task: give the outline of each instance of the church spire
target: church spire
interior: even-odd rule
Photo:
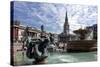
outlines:
[[[63,26],[63,32],[60,34],[59,39],[60,42],[67,43],[70,39],[70,38],[69,34],[70,36],[69,31],[69,26],[68,22],[67,11],[66,13],[65,16],[66,14],[65,18],[65,22]]]
[[[67,11],[66,13],[64,26],[64,28],[63,32],[66,33],[70,33],[68,32],[69,30],[69,26],[68,22]]]
[[[66,23],[68,24],[68,20],[67,13],[66,11],[65,22]]]

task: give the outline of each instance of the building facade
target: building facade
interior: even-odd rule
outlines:
[[[19,21],[18,21],[14,21],[14,24],[12,26],[12,32],[10,32],[14,34],[12,35],[13,37],[13,41],[21,41],[25,33],[24,34],[26,27],[22,25],[21,26]],[[28,36],[33,38],[37,38],[41,35],[40,34],[41,31],[35,28],[29,27],[28,28]]]
[[[94,25],[86,27],[86,29],[88,29],[90,31],[89,36],[93,35],[92,36],[92,39],[96,39],[97,41],[97,24],[94,24]]]

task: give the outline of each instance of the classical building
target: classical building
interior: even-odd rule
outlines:
[[[58,41],[61,42],[67,42],[69,39],[69,25],[68,21],[67,12],[66,13],[65,22],[63,28],[63,32],[62,33],[58,35]]]
[[[92,39],[96,39],[97,41],[97,24],[94,24],[94,25],[86,27],[86,29],[90,30],[91,32],[89,35],[93,34],[92,35]]]
[[[93,27],[93,32],[94,30],[93,36],[94,34],[93,39],[95,39],[97,40],[97,24],[95,24],[91,27]]]
[[[12,29],[11,33],[13,34],[12,37],[13,37],[13,41],[21,41],[25,31],[26,27],[25,26],[21,25],[19,21],[14,21],[13,26],[12,24]],[[27,27],[28,29],[28,36],[30,37],[34,37],[35,38],[39,37],[41,31],[35,28],[29,27]]]

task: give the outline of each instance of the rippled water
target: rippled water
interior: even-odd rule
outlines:
[[[97,52],[92,52],[78,53],[67,53],[55,52],[51,52],[53,53],[48,53],[48,59],[47,57],[48,64],[52,64],[61,63],[69,63],[82,62],[95,61],[97,61]],[[27,65],[28,63],[28,65],[32,64],[32,63],[34,59],[28,59],[24,54],[24,57],[23,57],[21,52],[20,52],[16,54],[16,59],[15,57],[16,61],[16,64],[14,65]]]
[[[85,53],[50,53],[48,59],[48,63],[51,63],[49,64],[54,63],[68,63],[81,62],[93,61],[97,61],[97,53],[95,52],[87,52]]]

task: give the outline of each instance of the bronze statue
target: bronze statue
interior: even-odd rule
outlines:
[[[44,34],[43,36],[44,30],[43,24],[41,27],[41,36],[40,37],[42,38],[34,38],[36,39],[31,38],[31,41],[28,37],[28,27],[26,28],[25,33],[24,39],[25,43],[24,41],[26,48],[27,46],[26,52],[26,56],[30,59],[34,59],[34,61],[35,59],[34,64],[38,64],[43,61],[48,57],[47,54],[47,47],[49,44],[49,40]],[[45,63],[45,62],[44,61],[44,63]]]
[[[35,40],[28,43],[30,44],[28,44],[26,53],[27,57],[31,59],[34,58],[35,60],[35,64],[40,62],[44,60],[46,57],[47,59],[47,54],[46,50],[47,52],[47,47],[49,43],[49,40],[46,38],[45,37],[43,41],[40,39],[32,39]]]

